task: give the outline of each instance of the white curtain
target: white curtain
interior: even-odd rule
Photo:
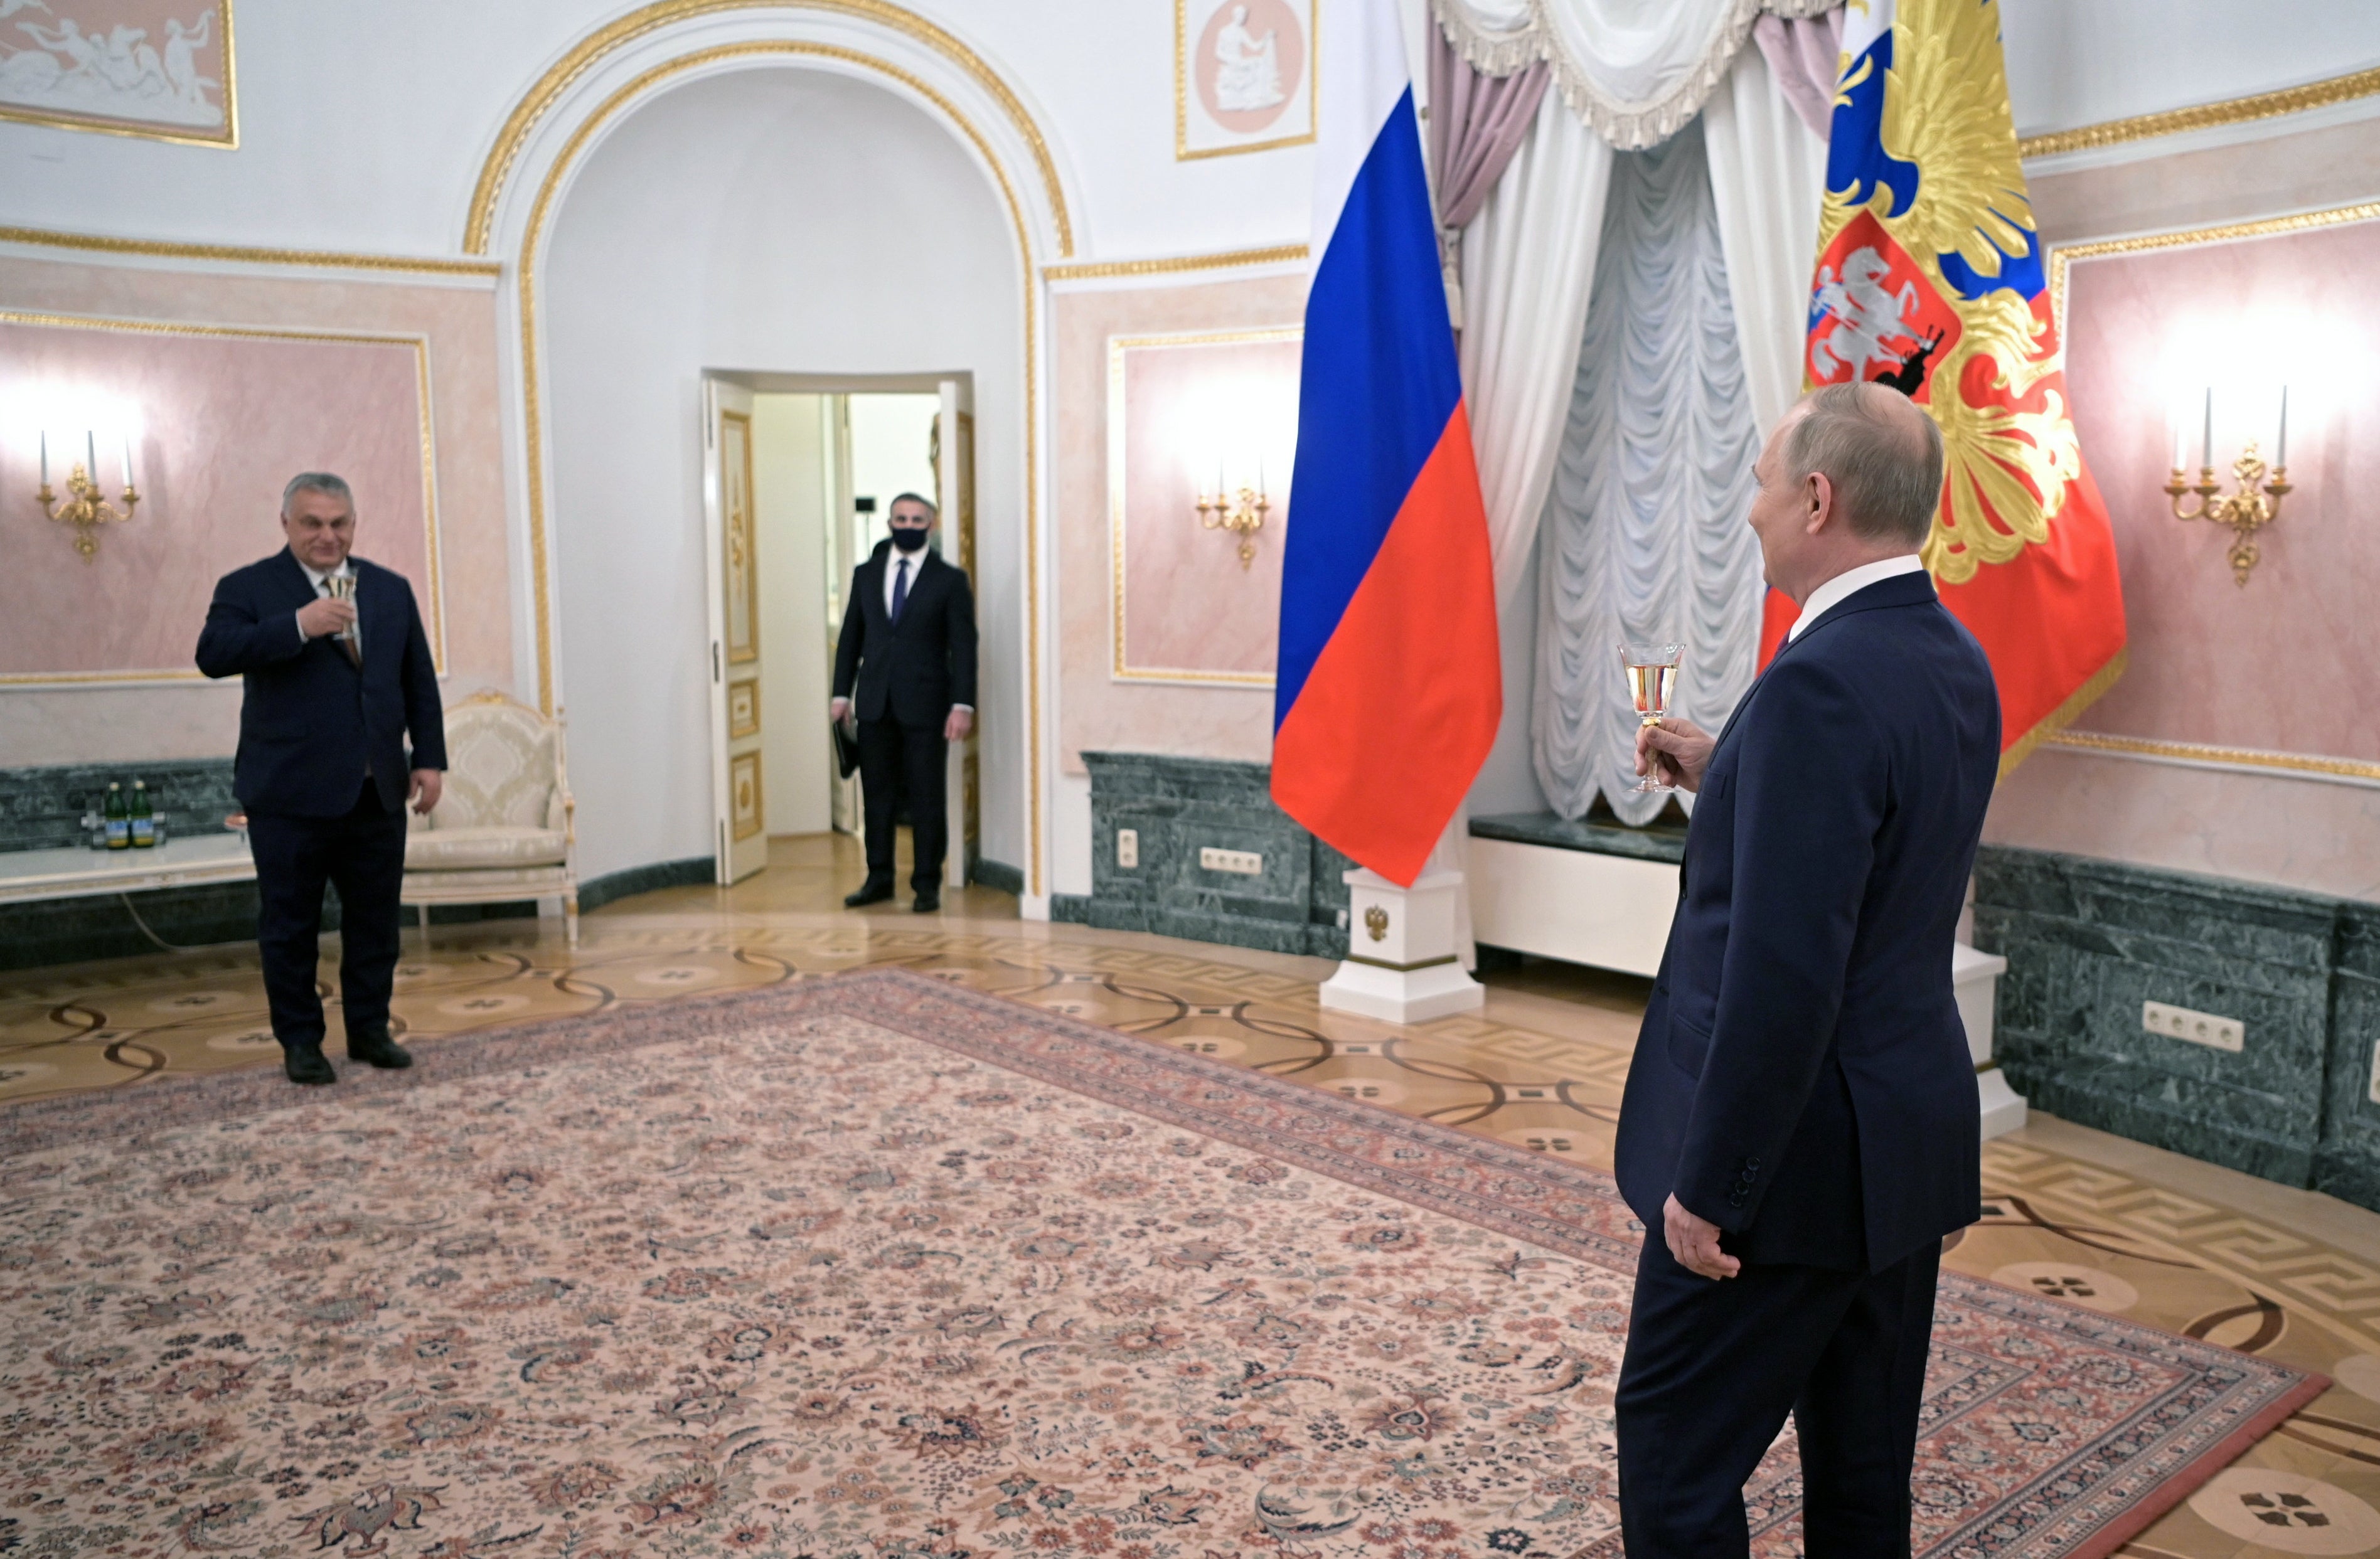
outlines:
[[[1701,127],[1694,125],[1661,146],[1615,160],[1569,413],[1540,535],[1540,607],[1531,734],[1536,777],[1556,812],[1582,816],[1600,791],[1623,822],[1648,823],[1668,799],[1633,792],[1633,750],[1637,719],[1626,695],[1617,647],[1623,641],[1681,641],[1686,646],[1672,711],[1714,730],[1751,683],[1756,654],[1762,586],[1757,544],[1744,522],[1758,444]]]
[[[1803,349],[1828,152],[1827,143],[1812,133],[1775,79],[1760,49],[1745,47],[1737,56],[1725,81],[1705,105],[1703,116],[1710,187],[1755,424],[1765,434],[1801,393]]]
[[[1526,140],[1463,235],[1461,278],[1466,307],[1459,357],[1489,528],[1500,605],[1526,566],[1560,444],[1565,409],[1571,397],[1613,151],[1548,93]]]
[[[1445,35],[1475,67],[1488,75],[1508,75],[1541,58],[1550,62],[1561,98],[1607,141],[1626,150],[1658,145],[1692,118],[1720,82],[1762,11],[1797,18],[1827,10],[1842,0],[1433,0],[1434,12]]]

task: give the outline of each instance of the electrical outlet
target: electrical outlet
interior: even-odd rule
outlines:
[[[2143,1023],[2147,1032],[2232,1053],[2241,1052],[2244,1043],[2244,1024],[2240,1020],[2195,1011],[2157,1002],[2144,1002]]]
[[[1119,869],[1136,869],[1139,864],[1139,840],[1137,830],[1133,828],[1119,828],[1115,838],[1115,862]]]
[[[1199,857],[1200,867],[1205,870],[1247,876],[1262,876],[1264,859],[1260,853],[1208,847],[1202,847]]]

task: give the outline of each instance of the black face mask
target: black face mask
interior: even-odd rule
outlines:
[[[905,553],[913,553],[923,548],[926,542],[929,527],[891,526],[890,533],[893,547]]]

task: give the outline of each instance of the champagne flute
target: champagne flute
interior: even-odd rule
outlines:
[[[1633,706],[1644,727],[1657,726],[1667,717],[1684,647],[1681,644],[1623,643],[1618,647]],[[1670,792],[1677,787],[1659,781],[1658,766],[1649,767],[1633,790],[1639,794]]]

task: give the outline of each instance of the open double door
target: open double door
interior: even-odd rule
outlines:
[[[760,729],[760,637],[770,627],[757,564],[759,526],[753,503],[753,390],[734,381],[706,375],[703,400],[703,484],[709,609],[708,667],[713,758],[712,820],[718,883],[733,884],[765,867],[769,835]],[[975,581],[974,416],[966,380],[941,380],[932,450],[941,522],[937,544]],[[946,786],[950,846],[944,874],[947,887],[962,888],[979,852],[979,719],[977,734],[951,745]],[[830,666],[844,586],[863,555],[853,543],[857,531],[848,480],[837,480],[824,537]],[[817,741],[832,743],[823,704],[816,715]]]

